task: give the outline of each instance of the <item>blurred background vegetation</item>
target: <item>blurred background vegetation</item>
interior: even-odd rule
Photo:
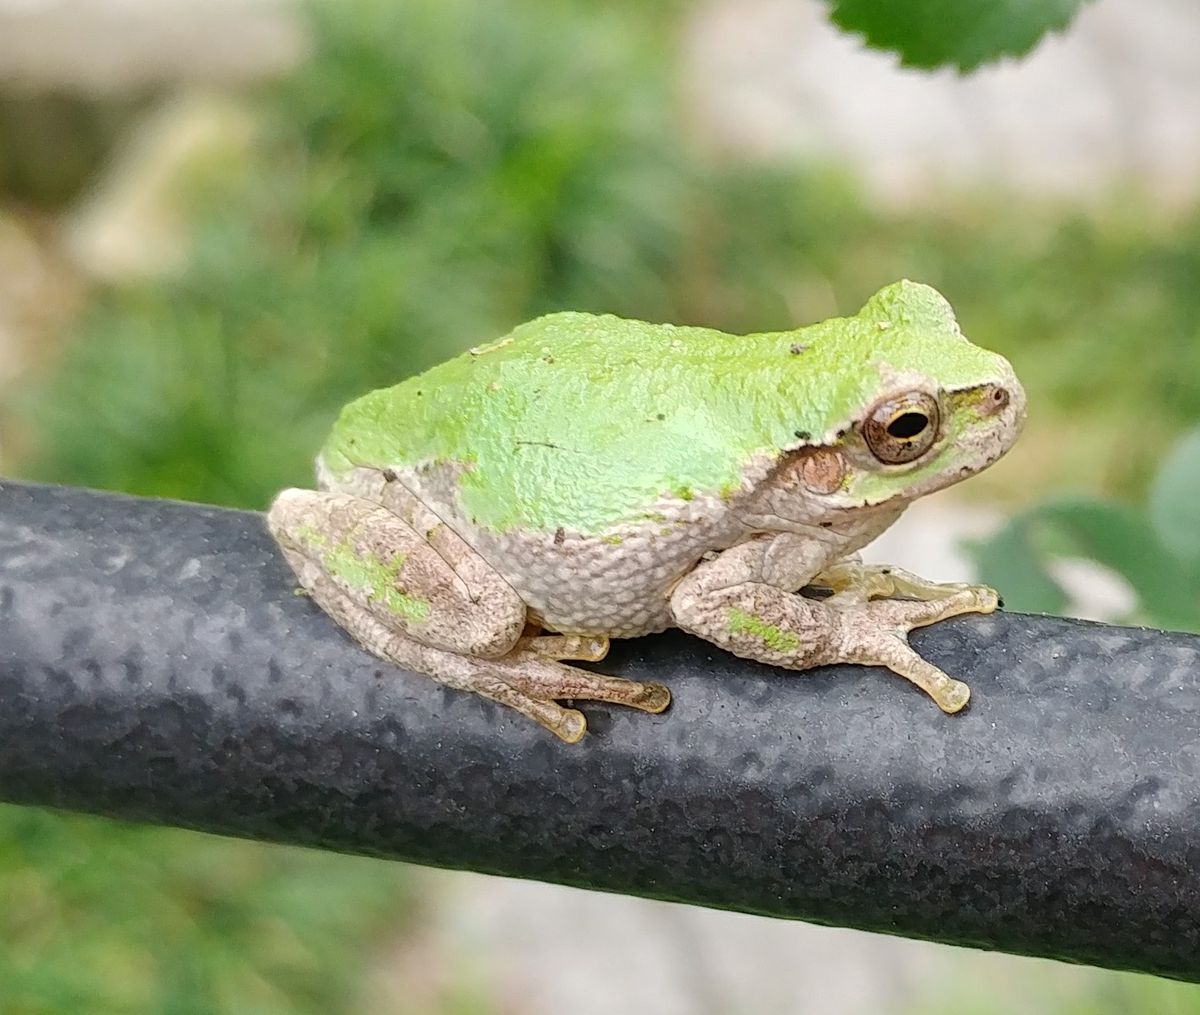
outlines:
[[[1200,418],[1200,210],[1192,203],[1166,208],[1131,179],[1088,202],[972,185],[903,207],[876,200],[851,170],[824,160],[743,160],[692,131],[677,59],[691,4],[530,0],[333,0],[304,7],[306,52],[273,81],[166,102],[151,87],[90,107],[60,99],[0,101],[0,270],[17,279],[12,251],[35,247],[43,264],[14,340],[0,414],[4,472],[25,477],[260,509],[280,487],[307,482],[312,457],[340,404],[547,311],[570,307],[740,331],[778,328],[855,310],[879,285],[907,275],[949,293],[969,336],[1013,359],[1029,391],[1033,415],[1020,451],[962,492],[1022,510],[1060,494],[1138,503],[1150,491],[1166,447]],[[0,826],[0,1013],[491,1011],[500,1005],[464,979],[425,996],[372,995],[371,972],[403,940],[426,906],[400,866],[2,807]],[[1099,972],[1086,1001],[1046,1011],[1200,1011],[1194,989]],[[122,207],[147,248],[130,254],[94,224],[102,204]],[[997,568],[1031,550],[1027,531],[1011,530],[979,558]],[[1006,1011],[965,984],[955,1011]],[[1055,594],[1033,584],[1029,603]]]

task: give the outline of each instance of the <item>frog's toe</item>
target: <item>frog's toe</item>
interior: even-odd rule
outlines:
[[[923,627],[951,617],[972,613],[987,614],[993,613],[999,604],[999,597],[994,590],[985,586],[964,586],[946,598],[935,600],[902,600],[896,599],[874,601],[866,605],[865,609],[873,624],[882,629],[889,629],[898,633],[905,633],[915,628]]]
[[[916,653],[908,644],[903,634],[897,631],[883,632],[863,632],[849,643],[850,652],[844,661],[867,665],[880,665],[905,678],[926,693],[943,712],[951,714],[961,711],[970,701],[970,689],[966,684],[951,677]]]
[[[969,702],[971,693],[969,686],[960,681],[951,679],[946,685],[941,686],[933,696],[935,701],[941,710],[948,714],[953,714],[962,710]]]
[[[670,691],[666,686],[655,683],[646,683],[641,685],[643,689],[640,694],[630,698],[627,703],[632,707],[654,714],[662,713],[670,705],[671,699]]]
[[[546,727],[553,733],[566,743],[577,743],[582,739],[587,730],[587,723],[584,714],[576,709],[562,708],[561,720],[553,726]]]
[[[573,635],[547,634],[522,640],[519,648],[527,648],[547,659],[597,662],[602,660],[608,653],[610,643],[607,637],[600,635]]]
[[[991,614],[1002,604],[998,592],[990,586],[965,584],[960,586],[958,591],[941,601],[941,605],[946,609],[946,616],[969,613]]]
[[[596,673],[548,659],[536,648],[525,643],[503,658],[479,663],[492,677],[501,681],[515,694],[538,703],[538,708],[548,710],[556,717],[553,723],[542,722],[557,735],[570,742],[583,735],[587,725],[580,726],[583,717],[574,710],[558,705],[558,701],[597,701],[629,707],[650,713],[660,713],[669,707],[670,691],[662,684],[637,681]],[[559,713],[567,713],[570,719],[563,719]]]
[[[670,692],[665,686],[655,683],[642,682],[600,674],[514,652],[515,657],[504,675],[509,683],[523,693],[542,700],[590,700],[622,705],[651,713],[661,713],[670,705]]]
[[[981,585],[972,587],[980,605],[976,612],[988,614],[1003,606],[1003,602],[997,590],[990,587]]]

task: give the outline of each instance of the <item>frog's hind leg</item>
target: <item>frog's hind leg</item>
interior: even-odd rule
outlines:
[[[515,679],[509,658],[489,659],[464,655],[427,645],[390,629],[374,617],[358,608],[345,597],[337,593],[320,599],[320,605],[364,647],[400,667],[428,675],[439,682],[455,689],[472,691],[513,709],[536,722],[566,742],[573,743],[581,739],[587,730],[585,717],[578,710],[561,706],[545,694],[529,694],[529,685]]]
[[[267,524],[304,588],[319,605],[349,629],[346,617],[358,610],[378,620],[382,633],[408,636],[421,643],[469,656],[500,657],[513,649],[525,628],[526,610],[520,597],[485,561],[434,516],[423,517],[412,511],[407,519],[385,504],[343,493],[284,490],[269,509]],[[366,626],[355,636],[367,649],[385,656],[382,634]]]
[[[585,699],[620,704],[655,713],[663,711],[671,701],[666,687],[602,675],[561,665],[546,656],[536,645],[556,651],[584,652],[587,644],[560,643],[558,636],[521,638],[512,650],[498,659],[464,655],[426,644],[393,630],[342,593],[327,588],[313,594],[322,608],[363,646],[398,666],[425,674],[450,687],[475,692],[518,711],[569,744],[579,741],[587,731],[586,719],[579,710],[559,705],[555,699]],[[607,639],[599,639],[607,650]],[[594,645],[598,639],[586,639]]]
[[[621,704],[655,713],[667,708],[669,694],[664,686],[605,676],[561,664],[563,659],[597,661],[607,653],[608,638],[588,635],[523,635],[528,617],[522,599],[482,557],[406,491],[386,489],[379,502],[341,493],[288,490],[280,495],[268,513],[268,525],[300,581],[317,604],[370,651],[403,667],[426,674],[449,686],[474,691],[518,710],[570,743],[579,739],[587,728],[581,712],[555,704],[557,699],[589,699]]]
[[[586,731],[586,721],[582,712],[556,704],[562,699],[599,701],[622,705],[651,713],[663,712],[670,704],[670,694],[666,686],[609,676],[567,666],[546,658],[523,639],[514,650],[500,659],[437,658],[426,652],[419,667],[451,674],[452,679],[445,682],[467,687],[512,707],[533,719],[567,742],[576,742]]]

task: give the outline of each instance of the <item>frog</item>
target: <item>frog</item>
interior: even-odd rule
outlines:
[[[1025,394],[1008,360],[967,340],[948,301],[931,286],[903,279],[879,289],[856,314],[782,331],[735,335],[704,327],[653,323],[568,310],[544,315],[401,382],[363,395],[344,407],[316,461],[316,489],[284,489],[269,508],[266,524],[306,594],[367,651],[398,666],[512,708],[570,744],[588,730],[579,702],[596,701],[661,714],[672,698],[664,684],[606,675],[593,665],[604,660],[611,642],[678,628],[738,656],[795,672],[841,663],[883,667],[909,680],[948,715],[966,707],[971,689],[919,655],[908,642],[908,632],[957,615],[992,613],[999,595],[987,585],[931,582],[897,568],[863,563],[859,552],[918,499],[987,469],[1013,446],[1025,419]]]

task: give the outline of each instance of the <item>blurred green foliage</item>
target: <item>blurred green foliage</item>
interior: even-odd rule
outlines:
[[[1069,597],[1049,566],[1058,557],[1088,558],[1112,569],[1128,582],[1137,599],[1134,613],[1123,622],[1149,624],[1170,629],[1200,631],[1200,429],[1193,429],[1167,455],[1153,479],[1145,508],[1081,497],[1047,500],[1015,515],[996,535],[971,547],[981,575],[1004,591],[1007,608],[1028,612],[1061,613],[1067,609]]]
[[[374,942],[395,940],[410,910],[403,869],[395,865],[292,848],[270,847],[173,830],[133,827],[15,807],[0,807],[0,1011],[8,1015],[67,1015],[148,1012],[181,1015],[361,1012],[366,969],[384,958]]]
[[[440,18],[431,4],[361,4],[360,17],[330,18],[314,64],[263,101],[264,134],[250,162],[211,175],[195,196],[193,261],[180,277],[100,292],[46,387],[25,396],[22,417],[34,425],[37,451],[22,467],[32,477],[243,506],[262,506],[275,489],[302,481],[339,405],[368,388],[391,382],[546,310],[578,308],[741,330],[770,329],[853,311],[879,286],[904,275],[932,283],[950,296],[969,336],[1011,357],[1031,394],[1031,424],[1018,450],[1021,478],[1002,465],[969,486],[1026,501],[1039,492],[1083,487],[1134,493],[1145,487],[1160,451],[1200,410],[1200,214],[1192,210],[1167,218],[1130,193],[1101,208],[1080,208],[984,193],[915,211],[887,212],[871,205],[844,173],[809,168],[736,166],[693,150],[675,115],[670,69],[636,17],[602,12],[541,14],[536,2],[496,9],[473,0],[454,0],[464,11]]]
[[[1197,1015],[1200,1011],[1200,993],[1194,985],[1139,974],[1111,973],[1080,976],[1078,970],[1069,970],[1076,975],[1062,976],[1065,967],[1052,961],[1027,959],[1020,970],[997,970],[994,977],[985,980],[962,978],[956,982],[943,980],[930,987],[926,996],[908,1010],[907,1015],[1013,1015],[1019,1011],[1043,1015]],[[1006,982],[1006,972],[1018,979],[1019,983]]]
[[[194,261],[182,277],[101,294],[33,415],[42,421],[42,452],[32,471],[78,483],[260,507],[273,490],[303,480],[337,406],[354,395],[436,361],[448,350],[478,343],[543,310],[571,305],[671,317],[670,267],[679,257],[688,172],[675,145],[661,37],[642,17],[580,5],[532,2],[498,5],[472,0],[357,1],[315,7],[320,44],[312,64],[262,102],[263,137],[251,164],[212,175],[196,196]]]
[[[98,168],[124,130],[150,106],[145,96],[116,99],[111,95],[95,100],[69,93],[37,94],[36,88],[28,94],[18,89],[0,92],[0,192],[7,198],[43,208],[59,207],[72,200],[94,180]]]
[[[209,167],[194,183],[190,266],[173,278],[100,291],[45,382],[19,399],[37,443],[21,472],[34,478],[258,508],[280,487],[308,482],[311,460],[340,404],[546,311],[570,307],[738,330],[770,329],[853,311],[879,286],[904,275],[933,283],[951,297],[970,336],[1012,357],[1031,394],[1033,416],[1019,475],[1010,471],[1007,492],[1016,500],[1075,484],[1134,491],[1146,484],[1160,447],[1200,412],[1200,214],[1162,218],[1129,193],[1091,211],[985,193],[906,213],[873,208],[844,173],[819,167],[744,167],[703,148],[685,131],[673,51],[685,5],[536,0],[344,0],[314,6],[315,55],[293,78],[254,98],[262,133],[245,163]],[[395,866],[5,809],[0,811],[0,898],[19,900],[0,911],[0,1012],[356,1011],[353,989],[383,923],[406,908],[403,874]]]

